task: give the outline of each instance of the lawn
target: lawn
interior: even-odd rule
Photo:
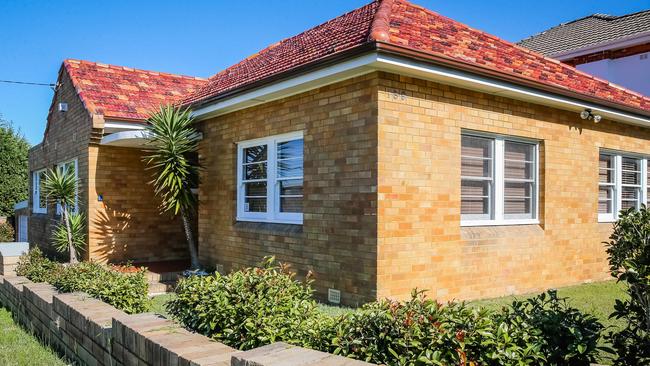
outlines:
[[[11,313],[4,308],[0,307],[0,365],[13,366],[26,366],[31,365],[42,366],[49,366],[66,365],[66,363],[51,349],[42,345],[39,340],[28,333],[16,324],[11,317]]]

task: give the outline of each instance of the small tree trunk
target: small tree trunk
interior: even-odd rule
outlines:
[[[62,205],[62,214],[64,222],[66,226],[67,237],[68,241],[69,249],[69,260],[70,264],[74,264],[78,262],[75,249],[73,244],[72,235],[67,207],[67,205]]]
[[[191,269],[195,270],[200,268],[200,264],[198,258],[198,253],[195,242],[194,237],[191,226],[189,212],[185,208],[181,208],[181,217],[182,219],[190,254],[191,264]]]

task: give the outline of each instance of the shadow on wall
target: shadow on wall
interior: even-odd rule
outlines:
[[[95,173],[95,192],[102,196],[102,200],[93,202],[90,206],[90,258],[98,261],[115,263],[126,262],[148,262],[186,259],[188,256],[183,227],[180,219],[159,211],[159,201],[150,185],[151,173],[142,161],[143,152],[139,149],[101,146],[98,151]]]

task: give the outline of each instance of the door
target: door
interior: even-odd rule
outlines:
[[[20,242],[27,242],[28,240],[28,216],[24,215],[20,215],[18,218],[18,230],[17,241]]]

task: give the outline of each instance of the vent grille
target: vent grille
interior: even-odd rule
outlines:
[[[328,289],[328,300],[330,303],[339,304],[340,304],[341,300],[341,293],[339,290],[333,289]]]

